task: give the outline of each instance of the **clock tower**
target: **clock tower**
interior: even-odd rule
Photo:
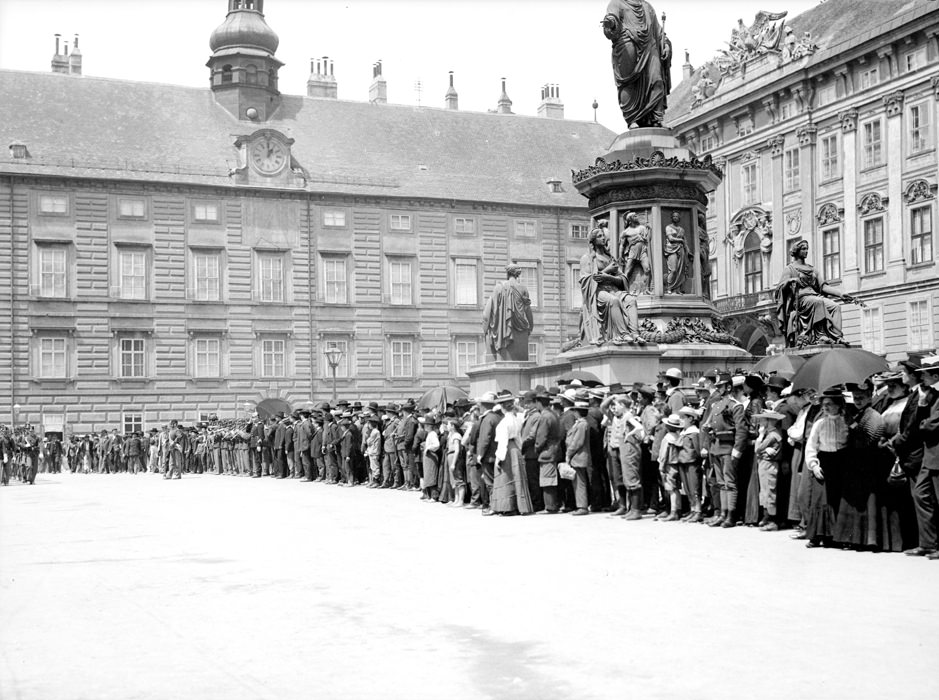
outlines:
[[[228,0],[228,13],[223,23],[212,32],[209,45],[213,53],[206,64],[210,71],[210,85],[217,102],[239,120],[253,122],[263,122],[271,118],[279,107],[281,98],[278,88],[278,71],[283,64],[274,57],[280,39],[266,23],[263,13],[263,0]]]

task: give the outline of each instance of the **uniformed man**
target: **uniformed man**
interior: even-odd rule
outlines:
[[[136,475],[139,471],[143,471],[142,455],[143,449],[140,435],[142,434],[134,431],[129,438],[123,442],[123,452],[127,471],[131,472]]]
[[[415,469],[414,456],[412,450],[412,445],[417,429],[417,421],[414,413],[416,408],[413,399],[409,399],[401,406],[401,416],[396,431],[396,450],[398,455],[399,465],[402,471],[402,484],[398,488],[411,491],[413,482]]]
[[[716,382],[722,394],[711,407],[704,429],[709,436],[709,465],[720,489],[720,512],[706,522],[710,525],[728,528],[735,526],[734,513],[737,503],[737,468],[745,447],[748,434],[743,404],[731,396],[731,374],[721,372]]]
[[[395,434],[399,420],[399,407],[393,403],[385,407],[385,420],[382,432],[383,459],[382,466],[382,481],[381,488],[396,488],[402,482],[399,465]]]

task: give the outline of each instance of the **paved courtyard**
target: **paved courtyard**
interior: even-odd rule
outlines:
[[[905,557],[806,549],[783,533],[715,529],[677,523],[627,522],[602,516],[501,518],[420,502],[413,493],[338,488],[304,482],[194,475],[172,483],[154,475],[40,475],[37,485],[0,488],[0,698],[45,700],[167,698],[223,699],[356,698],[749,698],[939,698],[936,646],[939,641],[939,563]]]

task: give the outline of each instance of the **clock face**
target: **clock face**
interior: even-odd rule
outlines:
[[[272,175],[281,171],[287,163],[288,156],[286,148],[278,141],[268,137],[264,137],[250,144],[249,159],[258,172],[267,175]]]

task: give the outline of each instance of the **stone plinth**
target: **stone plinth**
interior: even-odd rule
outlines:
[[[533,362],[496,361],[472,367],[467,373],[470,379],[470,396],[476,397],[488,391],[496,392],[502,389],[515,393],[529,389],[531,385],[529,375],[538,366]]]

